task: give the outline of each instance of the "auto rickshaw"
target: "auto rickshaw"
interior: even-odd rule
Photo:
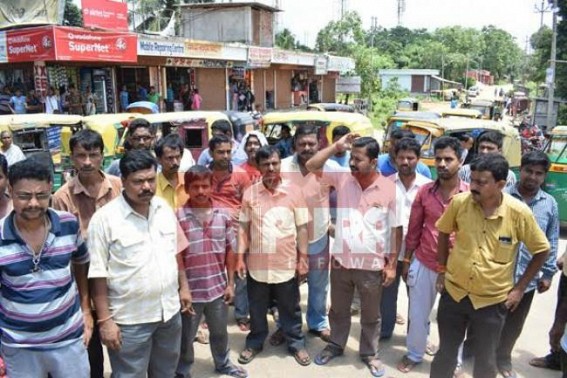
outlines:
[[[64,181],[63,176],[65,171],[71,168],[70,160],[68,159],[69,143],[70,134],[71,135],[82,128],[82,117],[77,115],[55,114],[23,114],[21,115],[8,115],[0,116],[0,130],[8,130],[12,132],[12,139],[14,144],[20,147],[26,157],[36,156],[43,161],[48,163],[52,170],[53,174],[53,191],[55,191],[63,185]]]
[[[402,127],[411,130],[422,147],[420,160],[430,168],[433,177],[436,177],[435,165],[434,144],[436,139],[442,136],[452,136],[457,137],[465,133],[471,135],[477,140],[479,136],[488,131],[496,131],[503,135],[503,145],[502,152],[514,172],[518,173],[521,160],[521,143],[518,131],[513,127],[489,120],[463,119],[453,118],[455,119],[443,119],[424,121],[411,121]],[[470,153],[474,156],[478,147],[476,141],[473,149]]]
[[[453,109],[448,109],[441,112],[441,118],[459,118],[478,119],[482,119],[482,113],[478,110],[474,109],[458,108]]]
[[[374,136],[374,129],[370,119],[358,113],[334,112],[295,111],[291,112],[272,112],[264,115],[262,132],[266,135],[269,144],[276,144],[280,138],[281,127],[288,124],[293,134],[296,126],[307,125],[312,125],[319,128],[319,140],[320,148],[327,146],[332,140],[332,130],[338,126],[345,126],[349,127],[351,131],[363,136]]]
[[[419,111],[417,112],[396,112],[393,116],[389,117],[386,123],[385,127],[385,131],[383,137],[382,152],[388,152],[389,148],[389,143],[390,135],[394,129],[400,128],[408,122],[412,120],[423,120],[438,119],[441,117],[440,113],[434,112],[429,112]]]
[[[239,143],[242,139],[248,132],[259,129],[259,123],[249,113],[245,112],[230,111],[226,111],[222,113],[224,113],[229,119],[232,126],[234,140],[235,138]]]
[[[99,132],[102,136],[104,144],[104,149],[103,153],[104,157],[103,162],[103,169],[106,169],[111,163],[115,159],[119,157],[123,154],[123,147],[120,142],[125,131],[132,120],[141,116],[141,114],[135,113],[119,113],[115,114],[100,114],[83,117],[82,121],[85,128],[88,128]]]
[[[482,114],[482,119],[488,120],[492,120],[494,116],[494,112],[495,108],[494,102],[491,100],[474,99],[466,108],[480,111]]]
[[[315,103],[307,105],[307,110],[313,111],[334,112],[340,111],[341,112],[347,112],[351,113],[355,112],[355,108],[352,106],[347,104],[327,103]]]
[[[544,184],[545,190],[555,198],[558,204],[559,210],[559,218],[561,222],[567,223],[567,126],[557,126],[550,132],[550,138],[544,149],[551,161],[551,165]]]
[[[417,99],[413,98],[403,98],[399,100],[398,101],[396,109],[399,111],[419,111],[419,102]]]

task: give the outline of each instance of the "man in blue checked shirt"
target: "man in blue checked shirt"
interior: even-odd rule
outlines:
[[[546,154],[541,151],[533,151],[522,155],[519,182],[504,190],[509,194],[528,205],[531,209],[539,226],[546,235],[551,247],[549,255],[539,274],[528,286],[517,308],[512,312],[508,312],[497,351],[497,366],[503,377],[517,377],[512,366],[511,354],[516,341],[520,335],[531,305],[536,289],[541,294],[550,288],[552,278],[557,270],[556,263],[559,233],[558,205],[553,197],[541,189],[550,166],[550,162]],[[517,282],[524,272],[532,257],[525,246],[521,243],[515,270],[515,281]]]

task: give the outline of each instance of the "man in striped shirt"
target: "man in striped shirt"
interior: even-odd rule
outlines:
[[[8,376],[15,378],[44,377],[49,374],[54,377],[72,377],[89,378],[90,370],[86,347],[91,335],[93,323],[88,292],[87,269],[89,257],[77,220],[72,214],[53,210],[48,207],[52,186],[52,179],[50,169],[35,159],[27,159],[12,165],[9,174],[10,191],[14,210],[0,223],[0,326],[2,334],[2,354],[5,360]]]
[[[230,215],[225,209],[213,207],[212,194],[212,172],[205,167],[197,165],[190,168],[184,177],[184,187],[190,198],[186,204],[177,210],[177,217],[180,225],[188,240],[189,244],[182,253],[186,276],[193,302],[193,312],[182,315],[182,332],[181,353],[176,372],[176,378],[186,378],[191,376],[191,368],[195,360],[194,355],[193,341],[197,333],[200,320],[204,313],[209,328],[211,347],[216,372],[234,377],[247,378],[247,371],[231,363],[228,356],[228,335],[227,331],[228,311],[227,304],[234,298],[234,272],[235,258],[234,251],[236,243],[235,232]]]

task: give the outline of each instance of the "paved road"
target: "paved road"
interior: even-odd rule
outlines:
[[[246,366],[251,377],[275,378],[288,377],[371,377],[367,369],[358,359],[359,318],[354,316],[351,334],[344,356],[323,367],[313,364],[307,367],[300,367],[292,357],[287,354],[285,346],[273,347],[266,342],[264,350],[253,362]],[[514,365],[521,378],[556,378],[561,375],[557,372],[533,368],[527,363],[531,358],[545,354],[548,350],[548,340],[547,333],[551,325],[556,302],[555,298],[558,280],[557,275],[551,289],[546,294],[536,295],[522,335],[518,341],[513,355]],[[427,357],[424,363],[407,375],[397,371],[396,364],[405,352],[405,326],[397,326],[393,338],[389,341],[381,344],[381,357],[387,368],[386,377],[428,377],[432,357]],[[196,344],[196,364],[193,377],[213,377],[214,375],[208,346]],[[244,346],[245,336],[233,322],[229,325],[231,357],[235,361],[238,353]],[[308,335],[308,349],[313,357],[325,346],[323,342]],[[407,310],[407,297],[402,289],[399,296],[400,313],[405,314]],[[432,317],[432,341],[438,343],[435,313]],[[559,251],[565,251],[567,243],[565,231],[560,244]],[[306,299],[306,289],[305,284],[302,288],[302,304],[305,309]],[[471,365],[466,365],[467,372],[471,372]],[[274,330],[274,325],[270,318],[270,328]]]

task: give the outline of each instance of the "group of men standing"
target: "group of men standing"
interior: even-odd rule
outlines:
[[[287,341],[288,351],[302,367],[311,363],[302,328],[299,285],[308,282],[307,329],[328,344],[313,360],[323,366],[344,353],[351,326],[351,305],[356,294],[360,297],[360,358],[375,378],[386,374],[378,353],[383,313],[395,320],[398,281],[401,276],[409,288],[408,351],[397,366],[401,372],[410,372],[432,348],[428,345],[429,317],[438,293],[442,293],[437,317],[441,342],[431,367],[431,378],[459,375],[459,349],[466,335],[475,359],[474,377],[514,376],[510,355],[527,315],[535,290],[546,291],[555,272],[558,232],[557,203],[540,189],[550,161],[539,151],[523,155],[519,181],[504,190],[509,173],[508,162],[500,155],[501,137],[484,137],[495,144],[466,168],[468,183],[460,177],[462,148],[458,138],[440,137],[434,145],[436,181],[418,173],[420,146],[410,133],[390,142],[390,153],[381,155],[377,140],[338,130],[329,146],[320,149],[317,127],[297,126],[292,141],[293,155],[285,159],[257,133],[249,133],[241,143],[248,158],[241,167],[233,163],[235,148],[229,135],[217,134],[209,141],[209,166],[195,165],[183,174],[179,170],[185,147],[177,135],[165,136],[154,144],[155,132],[150,124],[136,119],[129,131],[130,150],[113,165],[120,178],[101,172],[104,146],[101,136],[93,130],[80,130],[70,140],[71,159],[77,174],[52,196],[50,169],[32,158],[13,165],[7,175],[14,210],[0,223],[0,295],[3,354],[10,377],[103,377],[102,344],[107,347],[114,377],[190,377],[195,360],[193,342],[203,315],[210,331],[211,352],[216,373],[247,378],[248,372],[228,359],[228,303],[234,303],[238,325],[249,334],[237,361],[248,364],[262,351],[268,332],[267,311],[277,307],[277,331],[269,338],[273,346]],[[380,172],[383,165],[391,168],[391,178]]]

